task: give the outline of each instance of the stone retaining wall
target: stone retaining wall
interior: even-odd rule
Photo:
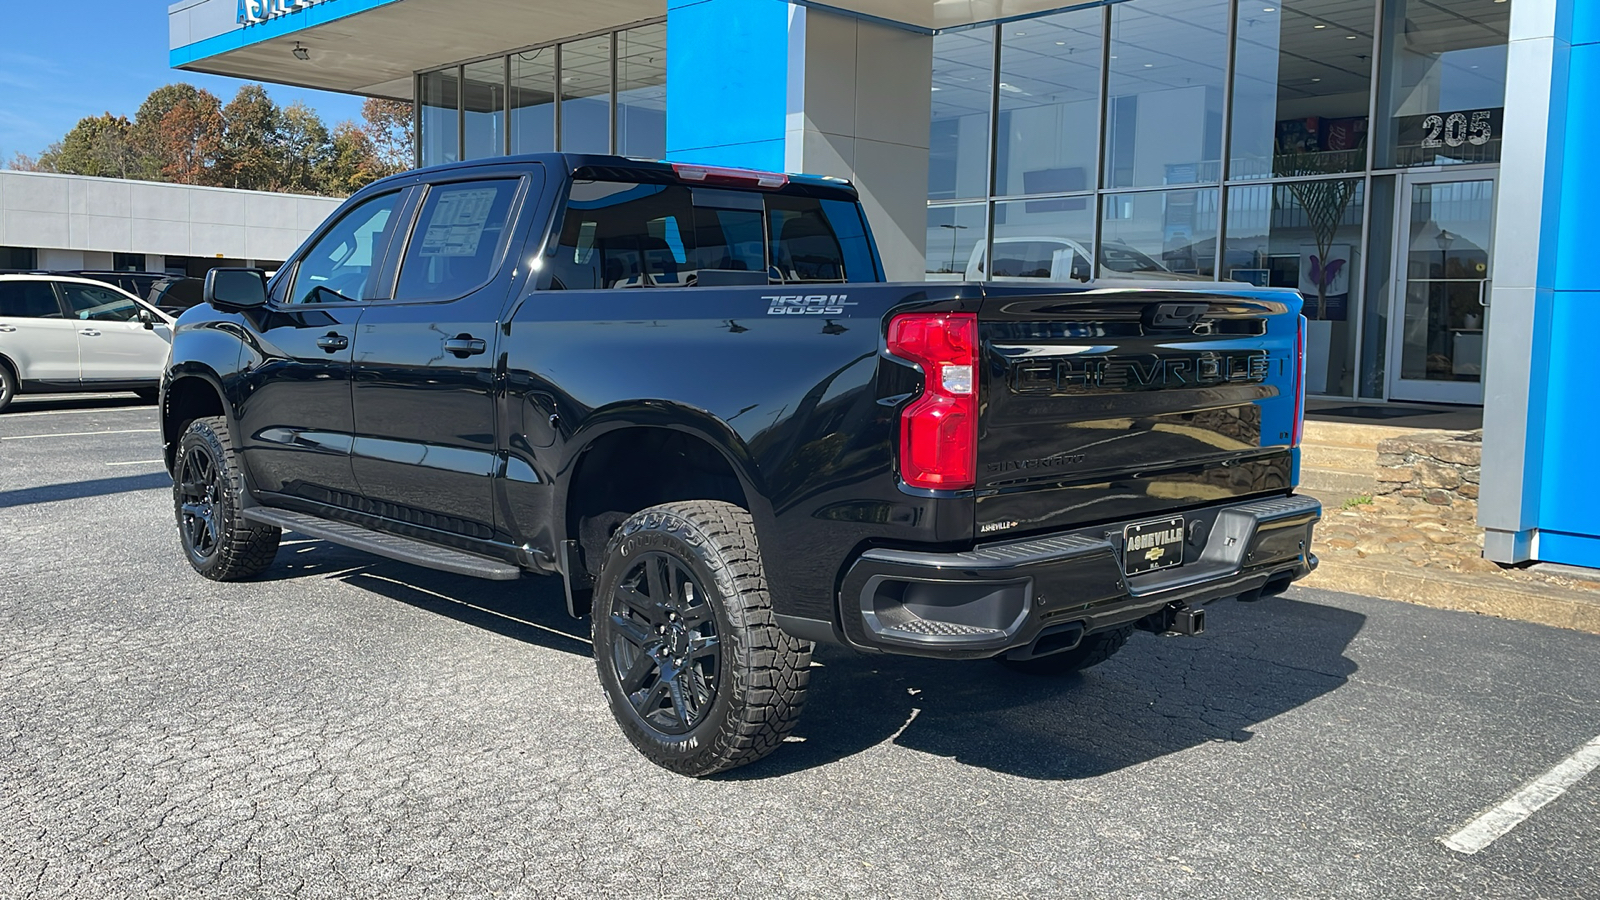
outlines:
[[[1419,498],[1438,506],[1476,505],[1478,497],[1483,433],[1479,430],[1470,432],[1427,432],[1382,440],[1378,445],[1377,493]]]

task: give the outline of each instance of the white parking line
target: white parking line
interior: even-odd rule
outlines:
[[[107,414],[123,412],[154,412],[154,405],[138,405],[130,404],[122,407],[117,406],[105,407],[87,407],[75,409],[61,409],[26,411],[14,411],[4,414],[3,419],[7,420],[16,418],[36,416]]]
[[[104,463],[109,466],[149,465],[161,464],[165,464],[165,459],[155,459],[151,460],[117,461]]]
[[[1441,840],[1450,849],[1468,855],[1477,853],[1514,828],[1542,807],[1556,799],[1586,775],[1600,766],[1600,736],[1597,736],[1560,763],[1527,785],[1497,806],[1483,813],[1458,832]]]
[[[53,433],[12,436],[0,436],[0,442],[9,441],[67,437],[144,433],[156,433],[160,429],[144,429],[112,430],[105,431],[72,433]]]

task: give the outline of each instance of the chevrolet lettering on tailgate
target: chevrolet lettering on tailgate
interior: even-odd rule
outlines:
[[[1177,387],[1203,387],[1227,384],[1251,384],[1264,382],[1267,378],[1269,357],[1266,351],[1246,351],[1196,353],[1165,356],[1114,356],[1079,358],[1074,357],[1033,359],[1013,365],[1010,378],[1012,391],[1019,394],[1088,393],[1148,390]]]

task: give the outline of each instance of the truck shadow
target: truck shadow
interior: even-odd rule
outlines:
[[[1047,780],[1089,779],[1207,743],[1249,741],[1258,724],[1293,710],[1344,685],[1357,666],[1343,654],[1366,620],[1361,614],[1294,598],[1290,595],[1249,604],[1226,600],[1210,605],[1209,633],[1197,638],[1163,638],[1138,632],[1115,658],[1082,674],[1051,678],[1022,675],[987,660],[956,662],[858,654],[835,646],[817,648],[806,711],[789,743],[765,760],[720,777],[732,780],[760,780],[812,769],[889,744],[1020,777]],[[502,583],[466,579],[381,559],[318,541],[291,540],[266,578],[334,577],[396,601],[536,646],[590,656],[589,622],[566,616],[561,583],[554,578]]]
[[[835,647],[819,648],[806,713],[795,731],[797,741],[764,762],[724,777],[761,778],[819,766],[890,741],[901,747],[1024,778],[1066,780],[1099,776],[1210,742],[1245,742],[1258,724],[1295,709],[1342,686],[1357,667],[1343,652],[1366,621],[1362,614],[1282,597],[1249,604],[1226,600],[1211,605],[1207,634],[1197,638],[1165,638],[1138,632],[1114,659],[1077,675],[1047,678],[1019,674],[992,661],[956,662],[863,656]]]

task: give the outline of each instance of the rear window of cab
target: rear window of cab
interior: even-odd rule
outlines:
[[[877,267],[858,205],[850,201],[687,185],[581,180],[573,182],[552,266],[552,289],[580,290],[735,285],[835,284],[878,281]]]

